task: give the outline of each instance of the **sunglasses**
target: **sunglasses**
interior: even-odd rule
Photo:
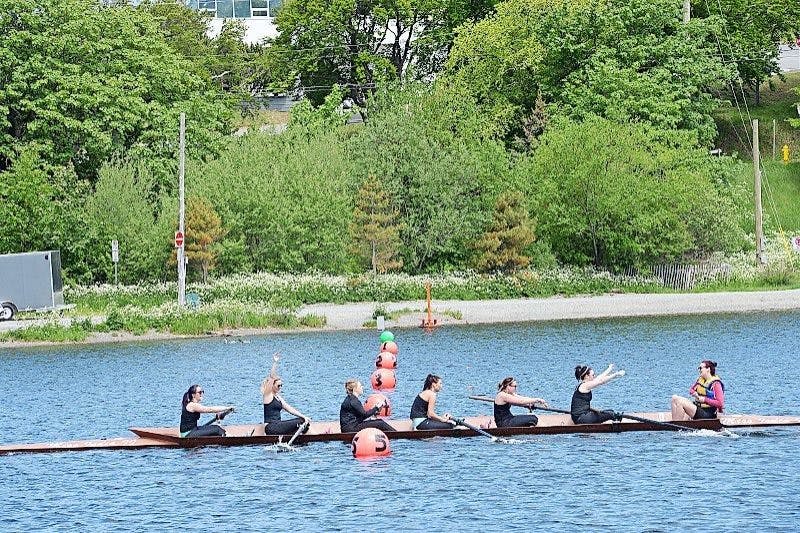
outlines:
[[[204,390],[196,390],[195,393],[198,394],[204,394]]]
[[[279,384],[275,384],[276,389],[277,388],[281,388],[282,387],[282,383],[277,383]]]
[[[702,370],[706,368],[708,367],[700,366],[699,365],[698,370]]]

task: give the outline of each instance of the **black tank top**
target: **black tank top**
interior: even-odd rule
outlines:
[[[425,401],[422,397],[418,395],[414,400],[411,408],[410,417],[411,419],[420,418],[428,418],[428,412],[429,402]]]
[[[496,403],[494,403],[494,415],[495,423],[498,427],[502,427],[505,421],[510,420],[513,416],[511,412],[511,404],[499,405]]]
[[[281,420],[281,416],[282,404],[277,397],[273,397],[273,400],[267,404],[263,404],[264,423],[277,422]]]
[[[183,433],[190,431],[197,427],[197,423],[200,417],[200,412],[191,412],[186,409],[186,406],[182,406],[180,424],[180,432]]]
[[[592,393],[591,391],[584,393],[579,390],[580,384],[575,390],[572,397],[571,408],[571,415],[574,421],[581,415],[586,413],[591,410],[590,404],[592,399]]]

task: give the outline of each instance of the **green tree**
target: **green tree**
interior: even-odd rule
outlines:
[[[372,118],[347,145],[354,162],[354,173],[361,181],[371,174],[382,177],[382,184],[400,214],[404,270],[412,272],[443,271],[467,267],[470,255],[469,245],[490,221],[494,199],[505,187],[504,181],[509,172],[510,162],[502,144],[494,138],[495,129],[479,112],[474,100],[468,95],[450,91],[446,87],[427,87],[422,84],[409,84],[402,89],[382,92],[371,106]]]
[[[276,78],[282,80],[284,89],[300,88],[315,104],[319,104],[335,84],[346,89],[346,96],[362,108],[376,87],[389,80],[405,80],[434,73],[440,67],[451,46],[455,27],[472,16],[479,16],[491,8],[493,0],[312,0],[286,0],[276,18],[279,35],[267,53],[273,55]]]
[[[403,264],[402,260],[399,256],[399,249],[402,243],[399,236],[399,227],[397,223],[398,213],[392,207],[390,200],[378,179],[373,176],[369,176],[359,189],[353,219],[350,225],[350,232],[356,245],[354,250],[370,265],[372,272],[381,274],[394,270],[399,270]]]
[[[145,164],[115,159],[101,167],[95,188],[87,198],[85,210],[88,225],[94,228],[95,253],[92,259],[91,272],[93,281],[113,281],[113,265],[111,261],[110,244],[113,239],[118,241],[120,250],[118,267],[119,279],[122,283],[135,284],[141,281],[163,280],[168,274],[166,264],[172,250],[170,243],[173,229],[177,216],[177,201],[161,196],[155,203],[150,199],[155,177]]]
[[[0,169],[8,168],[15,153],[34,145],[38,146],[45,165],[72,166],[79,177],[94,180],[102,163],[113,154],[124,151],[150,162],[171,180],[177,144],[175,140],[179,112],[187,112],[189,151],[203,157],[213,154],[222,135],[228,132],[229,108],[209,80],[198,75],[196,66],[178,55],[165,39],[157,23],[147,11],[122,4],[105,5],[94,0],[0,0],[0,58],[0,151]]]
[[[522,194],[515,191],[508,191],[499,197],[496,204],[490,229],[475,242],[474,247],[480,253],[476,258],[476,269],[481,272],[489,272],[500,271],[508,273],[527,266],[530,262],[530,258],[524,254],[525,248],[535,241],[534,225],[530,219]]]
[[[800,3],[794,0],[723,0],[708,2],[696,0],[692,6],[694,17],[706,18],[711,17],[723,19],[722,30],[715,34],[715,43],[719,48],[718,52],[725,61],[735,65],[739,78],[754,96],[756,105],[759,105],[761,84],[781,72],[778,63],[779,49],[776,43],[791,41],[800,34]],[[731,90],[740,91],[739,87],[733,86]]]
[[[732,179],[718,163],[710,159],[704,149],[695,148],[691,136],[659,131],[643,124],[617,124],[606,119],[594,118],[581,123],[560,123],[541,138],[541,144],[532,157],[521,163],[516,170],[528,180],[520,180],[520,185],[528,184],[528,194],[538,202],[533,208],[537,214],[539,237],[547,241],[560,261],[578,265],[592,264],[599,267],[621,269],[627,266],[641,267],[691,254],[707,254],[713,251],[739,249],[745,240],[743,230],[737,226],[739,192],[731,186]]]
[[[459,31],[448,64],[447,74],[451,82],[465,87],[481,102],[484,110],[510,131],[512,137],[523,137],[523,120],[530,115],[539,92],[554,114],[579,119],[592,115],[600,115],[619,122],[647,122],[664,129],[678,129],[693,132],[701,143],[708,144],[713,140],[716,130],[711,114],[718,104],[710,91],[731,77],[731,71],[722,65],[712,38],[719,29],[715,20],[696,20],[685,26],[681,21],[680,3],[674,0],[507,0],[496,5],[496,14],[474,24],[465,24]]]
[[[190,196],[187,202],[186,237],[185,248],[189,266],[200,273],[203,283],[207,281],[209,271],[215,267],[218,253],[215,246],[225,235],[221,219],[210,202],[203,198],[195,196]]]

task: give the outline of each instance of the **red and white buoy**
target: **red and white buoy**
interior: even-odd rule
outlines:
[[[368,397],[364,405],[365,410],[368,411],[374,407],[382,404],[383,406],[376,414],[380,417],[387,417],[391,415],[391,405],[389,399],[385,395],[378,393],[374,393]]]
[[[377,368],[393,369],[397,368],[397,356],[391,352],[385,351],[381,351],[376,358],[375,364]]]
[[[382,368],[378,368],[371,374],[371,384],[374,390],[383,390],[394,389],[396,384],[396,376],[393,370]]]
[[[368,458],[388,456],[391,452],[389,440],[385,433],[375,428],[365,428],[356,433],[351,443],[351,448],[353,456],[357,458]]]

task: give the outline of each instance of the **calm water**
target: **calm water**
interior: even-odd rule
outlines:
[[[355,461],[344,443],[306,445],[295,453],[277,454],[262,446],[189,450],[101,451],[0,457],[0,531],[48,530],[53,531],[187,528],[235,530],[500,530],[508,528],[547,530],[668,531],[711,528],[720,531],[800,529],[800,477],[797,463],[800,429],[753,431],[736,438],[665,433],[528,437],[520,444],[494,444],[483,438],[392,442],[393,456],[370,462]],[[489,412],[492,406],[467,399],[468,394],[490,393],[505,375],[516,375],[522,393],[546,397],[554,406],[569,407],[575,364],[586,362],[601,370],[611,361],[629,374],[596,392],[594,405],[621,410],[666,410],[671,393],[686,393],[701,358],[715,359],[726,385],[728,413],[800,414],[796,385],[798,313],[783,313],[447,328],[429,335],[417,330],[395,331],[400,348],[397,390],[391,394],[395,416],[405,418],[427,372],[442,374],[446,385],[439,398],[440,408],[458,415]],[[0,394],[3,404],[2,443],[122,436],[130,425],[177,425],[180,396],[193,381],[204,385],[207,404],[235,403],[239,409],[229,420],[233,423],[257,422],[261,415],[259,383],[269,368],[272,351],[281,350],[285,398],[315,419],[336,419],[345,379],[356,376],[367,383],[379,342],[375,332],[292,334],[253,338],[249,344],[227,344],[217,339],[101,346],[14,350],[0,349]]]

